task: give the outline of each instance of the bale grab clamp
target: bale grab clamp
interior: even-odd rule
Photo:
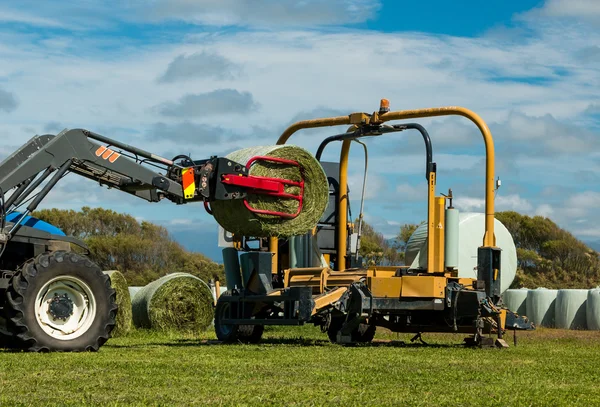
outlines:
[[[297,161],[293,160],[267,156],[254,156],[248,160],[246,167],[248,174],[252,165],[261,161],[284,165],[290,165],[298,167],[300,171],[300,181],[279,178],[249,175],[245,176],[236,176],[232,174],[221,174],[221,183],[248,188],[247,193],[251,194],[264,195],[286,199],[292,199],[298,201],[298,207],[295,213],[291,213],[254,208],[245,197],[243,201],[246,208],[251,212],[256,214],[276,216],[289,219],[295,218],[301,213],[303,204],[304,186],[303,168]],[[300,191],[297,195],[285,191],[285,186],[292,187],[294,186],[299,187]]]

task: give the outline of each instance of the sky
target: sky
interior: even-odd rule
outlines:
[[[167,157],[188,153],[197,160],[254,145],[273,145],[282,131],[296,120],[377,111],[380,98],[389,98],[392,110],[458,105],[474,110],[487,122],[493,134],[496,151],[496,172],[503,182],[496,194],[496,209],[547,216],[585,241],[600,241],[600,221],[595,213],[600,197],[600,2],[593,0],[447,1],[409,2],[386,0],[220,0],[38,1],[26,0],[0,3],[0,158],[9,154],[35,134],[55,134],[65,128],[85,128]],[[401,224],[422,222],[426,215],[426,189],[423,142],[418,133],[409,131],[369,141],[369,169],[365,208],[365,219],[388,237],[395,236]],[[169,202],[151,204],[71,175],[63,179],[41,206],[77,209],[83,206],[102,206],[164,225],[186,245],[215,257],[217,225],[200,204],[176,206]],[[420,119],[431,135],[438,172],[438,192],[454,191],[455,206],[464,211],[483,212],[485,151],[483,141],[475,126],[464,118]],[[357,215],[363,171],[362,148],[351,150],[350,185],[353,215]],[[289,140],[314,152],[323,138],[343,131],[344,127],[299,132]],[[323,156],[327,160],[336,160],[340,145],[330,145]]]

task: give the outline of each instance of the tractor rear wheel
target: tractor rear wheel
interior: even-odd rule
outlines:
[[[86,257],[72,252],[58,251],[42,254],[30,260],[12,277],[6,295],[7,329],[14,334],[18,346],[30,351],[96,351],[107,341],[114,326],[117,311],[116,294],[107,275],[103,274],[100,268]]]
[[[217,339],[225,343],[234,343],[238,342],[247,343],[257,343],[261,340],[264,329],[264,325],[241,325],[223,324],[222,320],[227,319],[230,314],[230,309],[231,303],[224,300],[227,296],[233,296],[232,292],[228,290],[220,296],[215,309],[215,318],[214,325]]]

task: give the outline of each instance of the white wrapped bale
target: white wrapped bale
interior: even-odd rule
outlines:
[[[586,312],[587,328],[590,330],[600,330],[600,288],[588,290],[586,306]]]
[[[527,315],[526,308],[526,303],[527,295],[529,290],[524,288],[520,289],[509,289],[505,291],[502,295],[505,306],[511,311],[520,315]]]
[[[478,248],[482,245],[485,232],[485,215],[481,213],[469,213],[465,212],[459,214],[458,249],[458,276],[465,278],[477,278],[477,256]],[[511,234],[499,220],[495,219],[494,223],[497,246],[502,249],[501,258],[501,291],[505,292],[510,286],[514,280],[517,268],[517,261],[516,248]],[[427,225],[423,224],[417,228],[407,243],[405,254],[405,264],[414,269],[425,269],[427,260]]]
[[[131,299],[133,299],[133,298],[137,292],[138,292],[144,287],[140,286],[132,286],[128,287],[128,288]]]
[[[550,290],[542,288],[539,288],[534,290],[528,290],[526,301],[527,316],[536,326],[545,327],[555,327],[555,303],[558,291],[556,290]]]
[[[556,298],[555,309],[556,327],[562,329],[586,329],[587,322],[586,319],[586,303],[589,290],[579,289],[564,289],[559,290]]]

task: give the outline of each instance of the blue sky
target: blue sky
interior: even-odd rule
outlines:
[[[281,0],[176,0],[80,2],[23,0],[0,5],[0,156],[7,155],[33,135],[83,127],[166,156],[188,153],[200,159],[256,144],[273,144],[284,127],[299,119],[377,110],[379,98],[389,98],[394,110],[459,104],[477,112],[487,121],[494,135],[497,153],[497,173],[504,182],[496,197],[496,209],[548,216],[584,240],[600,240],[600,222],[594,214],[600,198],[600,2],[592,0],[417,2],[366,0],[295,1]],[[370,141],[370,171],[366,206],[367,220],[388,236],[394,236],[400,225],[425,219],[424,149],[418,133],[408,133]],[[466,211],[483,211],[483,141],[474,126],[463,118],[439,118],[420,121],[431,133],[438,170],[438,192],[453,188],[456,206]],[[148,204],[71,175],[63,180],[44,205],[77,209],[84,205],[108,207],[163,224],[178,236],[211,235],[195,244],[214,254],[216,223],[197,205]],[[297,134],[291,141],[314,151],[323,137],[344,130],[334,128]],[[360,191],[362,160],[359,148],[352,151],[351,191]],[[325,159],[336,159],[335,148],[329,148]]]

